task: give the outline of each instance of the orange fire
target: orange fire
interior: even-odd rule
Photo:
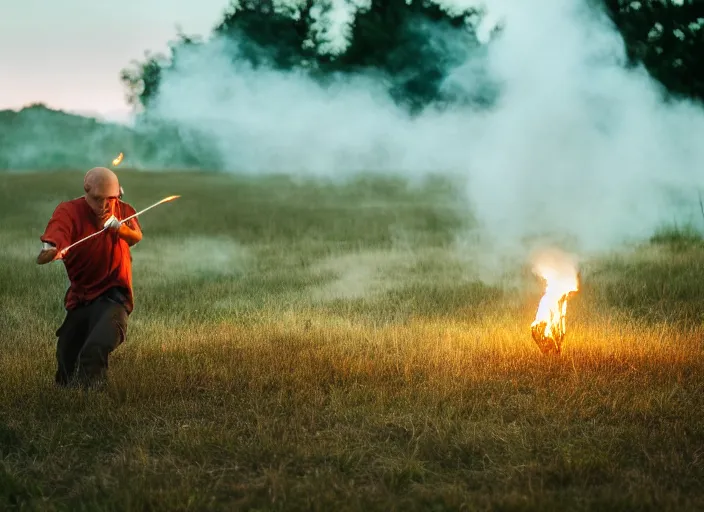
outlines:
[[[562,349],[562,345],[566,332],[567,299],[579,291],[579,276],[576,265],[571,257],[564,253],[557,251],[546,251],[539,255],[535,261],[533,271],[545,280],[546,284],[545,291],[540,301],[531,329],[532,336],[542,352],[547,353],[553,352],[560,354]]]
[[[124,155],[121,151],[118,156],[114,159],[113,158],[112,165],[114,166],[118,166],[122,161],[124,157]]]

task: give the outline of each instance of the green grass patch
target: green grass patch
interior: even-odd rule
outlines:
[[[120,176],[128,199],[138,210],[172,193],[184,197],[144,214],[144,240],[133,249],[136,308],[130,319],[127,342],[116,351],[110,363],[111,383],[102,394],[53,388],[55,331],[63,318],[62,300],[67,284],[62,265],[35,266],[39,236],[57,202],[81,194],[82,173],[17,174],[4,177],[0,189],[0,283],[0,508],[12,510],[486,510],[696,510],[704,507],[704,423],[704,353],[701,292],[704,248],[694,234],[656,234],[650,245],[591,261],[580,292],[570,303],[565,352],[559,357],[543,357],[530,337],[530,325],[541,294],[540,283],[523,268],[501,286],[481,282],[471,260],[455,240],[474,225],[457,184],[439,177],[414,183],[371,175],[338,181],[184,173],[142,173],[122,169]]]

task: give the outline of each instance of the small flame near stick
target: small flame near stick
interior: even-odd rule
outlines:
[[[112,161],[112,165],[116,167],[116,166],[120,165],[124,158],[124,153],[122,152],[120,152],[118,156]]]
[[[535,318],[531,326],[532,337],[542,352],[560,354],[566,331],[567,300],[579,291],[579,274],[574,256],[555,249],[541,251],[534,259],[533,272],[544,279],[546,283],[545,291],[540,301]]]

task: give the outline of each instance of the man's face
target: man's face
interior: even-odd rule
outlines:
[[[86,200],[93,211],[100,219],[107,219],[110,215],[114,214],[115,205],[120,193],[119,188],[116,184],[103,182],[97,184],[86,191]]]

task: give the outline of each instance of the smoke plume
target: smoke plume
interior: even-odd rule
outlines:
[[[178,68],[165,74],[152,114],[204,132],[228,170],[253,173],[280,172],[343,176],[358,170],[402,173],[418,177],[430,172],[447,172],[466,176],[466,196],[495,251],[513,251],[529,238],[553,236],[583,254],[612,248],[624,242],[650,236],[662,223],[691,212],[697,205],[698,165],[704,155],[704,146],[697,141],[704,128],[702,109],[684,101],[664,103],[659,85],[642,69],[625,69],[625,46],[617,30],[599,13],[578,0],[499,0],[489,3],[477,33],[486,37],[498,22],[503,30],[478,52],[458,47],[466,63],[456,68],[444,85],[472,94],[481,84],[496,83],[498,94],[492,107],[483,111],[465,105],[412,117],[390,100],[385,90],[370,77],[358,76],[325,89],[302,74],[249,68],[245,63],[232,66],[233,42],[215,40],[181,57]],[[345,36],[349,17],[366,2],[333,3],[337,29],[321,35],[330,40],[332,32]],[[449,9],[481,2],[437,0]],[[329,42],[330,51],[340,51],[345,41]]]

